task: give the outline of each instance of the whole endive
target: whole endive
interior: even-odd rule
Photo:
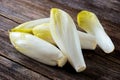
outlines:
[[[110,38],[105,31],[103,27],[99,21],[97,17],[94,13],[87,11],[80,11],[82,12],[78,13],[77,20],[79,27],[86,31],[86,32],[95,36],[97,43],[100,47],[105,53],[111,53],[114,49],[114,45]]]
[[[75,25],[71,17],[65,12],[59,9],[55,8],[53,8],[52,10],[51,8],[50,17],[50,31],[53,39],[57,45],[61,50],[64,54],[66,57],[67,55],[68,60],[70,63],[74,68],[77,72],[80,72],[86,69],[86,64],[85,64],[81,49],[79,36]]]
[[[67,59],[58,48],[57,48],[53,45],[37,37],[27,33],[17,32],[9,32],[9,35],[11,43],[13,44],[15,48],[23,54],[38,61],[48,65],[54,66],[57,65],[60,67],[61,67],[66,63]]]

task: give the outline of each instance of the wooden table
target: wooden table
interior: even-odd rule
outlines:
[[[120,80],[120,0],[0,0],[0,80],[48,80],[52,79],[57,80]],[[105,30],[111,38],[115,45],[115,51],[110,54],[105,54],[98,46],[95,51],[89,50],[83,50],[85,61],[87,65],[87,69],[84,71],[80,73],[76,73],[69,63],[68,63],[62,68],[48,66],[38,62],[26,56],[25,56],[16,50],[11,44],[9,40],[8,34],[8,30],[24,22],[31,20],[42,18],[49,17],[50,10],[52,7],[56,7],[66,11],[67,12],[71,15],[75,22],[76,22],[76,16],[79,11],[84,10],[88,10],[94,12],[98,17],[103,26],[104,26]]]

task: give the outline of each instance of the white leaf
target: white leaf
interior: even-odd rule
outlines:
[[[13,44],[16,49],[25,55],[36,60],[45,64],[53,66],[57,65],[61,67],[65,64],[67,60],[65,56],[64,56],[60,50],[51,44],[39,38],[27,33],[15,32],[10,32],[9,35],[11,43]]]
[[[71,17],[65,12],[59,9],[55,8],[54,7],[51,11],[50,18],[50,30],[53,38],[57,45],[66,56],[67,56],[68,60],[75,69],[78,72],[82,71],[86,68],[86,64],[85,64],[81,49],[79,37],[76,27]]]
[[[77,20],[79,27],[80,27],[88,33],[93,35],[94,36],[95,36],[97,43],[100,47],[105,53],[111,53],[114,49],[115,48],[113,43],[110,38],[104,30],[103,26],[101,25],[97,17],[94,13],[87,11],[82,11],[78,14],[77,19]]]

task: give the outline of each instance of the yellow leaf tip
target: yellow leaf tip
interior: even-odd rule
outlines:
[[[57,12],[59,9],[57,8],[52,8],[51,10],[51,14],[52,12],[53,14]]]

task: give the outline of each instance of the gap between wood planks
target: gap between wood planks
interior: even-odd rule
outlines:
[[[4,16],[6,15],[0,14],[0,16],[4,17],[5,18],[14,22],[18,24],[22,24],[12,19],[9,19],[11,18]]]
[[[47,78],[51,80],[52,79],[47,76],[39,73],[40,72],[35,71],[30,68],[19,63],[14,60],[11,59],[5,56],[0,54],[0,57],[3,57],[9,60],[14,63],[19,65],[31,71],[32,71],[37,74],[44,76],[46,78]]]
[[[28,69],[24,67],[23,66],[16,63],[8,59],[7,58],[0,55],[0,67],[1,71],[0,69],[1,73],[0,71],[1,75],[0,78],[3,78],[1,77],[6,78],[3,80],[9,80],[7,79],[11,80],[16,79],[14,80],[19,79],[19,80],[21,79],[24,80],[22,79],[27,80],[34,80],[32,79],[37,80],[43,79],[41,80],[45,79],[43,80],[51,80],[49,78],[42,76],[42,75]]]

